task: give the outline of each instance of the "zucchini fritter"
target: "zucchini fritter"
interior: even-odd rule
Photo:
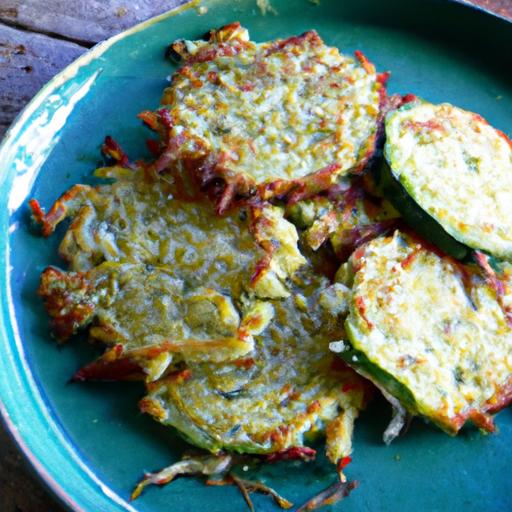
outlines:
[[[101,363],[107,366],[119,361],[136,363],[146,372],[148,381],[156,379],[174,362],[221,361],[237,359],[253,349],[252,333],[258,333],[266,327],[273,314],[272,307],[262,301],[255,301],[241,314],[229,296],[205,287],[190,288],[184,280],[177,278],[171,267],[138,264],[105,262],[87,272],[65,272],[50,266],[42,274],[39,292],[53,321],[54,331],[64,337],[76,330],[90,326],[89,335],[113,348],[102,357]],[[97,373],[102,367],[92,366],[78,375],[93,377],[95,368]],[[133,366],[125,366],[125,370],[133,370]]]
[[[512,268],[503,263],[498,286],[478,269],[463,265],[430,250],[410,236],[397,232],[391,237],[376,239],[356,251],[349,262],[352,285],[350,312],[345,324],[349,343],[341,353],[345,361],[401,402],[410,413],[424,416],[453,435],[469,420],[491,432],[494,428],[490,414],[506,406],[512,400],[512,330],[509,317],[512,304]]]
[[[271,316],[271,310],[260,300],[286,297],[289,293],[287,279],[305,260],[298,250],[296,228],[284,218],[281,208],[259,202],[234,209],[222,217],[216,216],[212,205],[203,194],[188,194],[183,185],[148,176],[142,169],[133,170],[117,166],[98,170],[95,175],[117,179],[113,184],[94,187],[76,185],[56,202],[47,215],[33,202],[34,216],[42,223],[44,234],[49,235],[62,220],[71,216],[72,222],[60,246],[60,253],[77,273],[66,273],[50,267],[43,274],[40,288],[57,337],[63,342],[79,329],[94,323],[90,335],[116,348],[101,359],[101,364],[131,356],[143,365],[149,379],[158,378],[178,352],[187,361],[195,338],[193,321],[201,331],[200,340],[217,340],[197,356],[207,360],[231,360],[252,350],[251,332],[261,330]],[[218,330],[227,326],[214,316],[222,312],[230,321],[226,333]],[[158,371],[152,369],[158,355]],[[216,355],[210,352],[215,348],[219,351]],[[130,315],[131,308],[138,314]]]
[[[343,329],[333,313],[334,304],[344,302],[341,296],[337,301],[330,292],[327,279],[315,276],[310,269],[299,278],[303,281],[295,289],[293,294],[283,301],[273,301],[274,317],[268,328],[255,338],[255,352],[249,357],[224,365],[202,364],[189,365],[187,370],[148,384],[149,395],[141,401],[141,408],[166,425],[172,425],[194,444],[215,453],[223,449],[247,453],[273,453],[305,445],[309,434],[327,432],[327,456],[335,463],[350,454],[353,423],[363,403],[366,388],[363,380],[349,368],[338,362],[328,350],[329,342],[343,336]],[[332,295],[325,301],[325,294]]]
[[[408,202],[397,198],[395,205],[416,230],[423,226],[421,235],[442,246],[444,250],[459,258],[466,256],[466,252],[460,244],[485,251],[499,258],[512,259],[512,142],[505,134],[493,128],[480,116],[445,103],[436,105],[425,102],[412,102],[389,114],[386,119],[386,136],[385,155],[393,178],[417,205],[416,212]],[[427,225],[423,217],[430,217]]]
[[[358,51],[355,59],[339,53],[337,48],[326,46],[314,30],[288,39],[258,43],[250,42],[248,32],[236,22],[211,33],[208,41],[175,41],[173,48],[185,62],[173,76],[171,84],[163,94],[161,111],[142,113],[141,118],[161,133],[162,153],[155,166],[158,171],[178,162],[193,170],[204,183],[221,177],[227,184],[219,208],[225,208],[235,193],[250,194],[257,186],[264,197],[283,195],[292,189],[300,196],[330,187],[338,175],[360,171],[374,153],[380,117],[380,107],[385,95],[384,82],[388,75],[378,75],[373,65]]]
[[[297,233],[295,227],[284,219],[281,208],[261,203],[254,203],[242,208],[235,208],[222,217],[215,215],[213,206],[204,195],[193,190],[187,191],[181,183],[148,176],[143,169],[133,170],[117,166],[97,169],[96,177],[116,179],[113,184],[97,186],[75,185],[54,204],[45,216],[36,201],[32,201],[34,216],[43,226],[43,234],[48,237],[58,224],[68,217],[72,222],[61,243],[59,253],[70,265],[71,270],[81,271],[88,270],[104,261],[130,262],[172,266],[177,277],[185,280],[188,286],[203,286],[226,290],[236,299],[245,286],[260,297],[283,297],[287,295],[286,278],[305,262],[297,247]]]

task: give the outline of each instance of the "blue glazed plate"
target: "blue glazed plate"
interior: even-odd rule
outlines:
[[[93,48],[50,82],[25,109],[7,135],[0,150],[3,172],[0,178],[0,197],[4,207],[0,213],[1,303],[0,328],[0,390],[2,415],[19,446],[49,487],[73,510],[109,512],[126,510],[151,511],[208,510],[212,512],[246,509],[242,499],[233,487],[210,488],[193,479],[181,479],[162,489],[150,489],[134,504],[127,501],[130,491],[144,470],[158,469],[179,458],[186,446],[178,436],[137,412],[137,402],[144,392],[140,384],[107,384],[67,385],[70,375],[96,354],[86,343],[72,343],[59,349],[50,338],[46,315],[36,293],[40,271],[48,264],[59,264],[56,250],[62,231],[45,241],[31,230],[26,200],[36,196],[46,207],[73,184],[88,181],[99,160],[99,148],[106,133],[115,136],[134,158],[144,157],[147,132],[135,117],[139,111],[156,107],[172,66],[162,58],[166,44],[179,37],[196,38],[209,29],[237,20],[248,27],[254,40],[273,39],[315,28],[327,42],[349,53],[359,48],[382,70],[391,70],[390,92],[412,92],[434,102],[448,101],[479,113],[508,134],[512,125],[512,24],[453,3],[430,0],[344,0],[321,0],[318,6],[307,0],[271,0],[276,12],[263,15],[252,0],[210,0],[202,3],[208,12],[197,10],[197,5],[156,18]],[[499,434],[487,436],[469,428],[453,439],[417,419],[406,437],[387,447],[379,441],[390,411],[378,401],[361,418],[356,429],[354,460],[347,472],[361,484],[351,497],[333,508],[346,511],[444,511],[458,506],[468,512],[512,510],[509,475],[512,452],[512,416],[509,408],[498,415]],[[311,464],[285,463],[264,467],[251,477],[264,479],[298,505],[331,482],[334,475],[323,457]],[[265,497],[255,496],[257,510],[275,510],[274,504]]]

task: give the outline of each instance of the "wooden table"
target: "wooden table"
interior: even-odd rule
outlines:
[[[94,44],[137,23],[186,2],[185,0],[89,0],[0,0],[0,138],[19,111],[50,78]],[[25,465],[22,457],[4,429],[0,425],[0,512],[64,512]],[[478,5],[512,21],[512,0],[459,0],[465,3]]]

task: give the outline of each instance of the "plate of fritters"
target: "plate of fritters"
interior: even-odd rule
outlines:
[[[337,510],[440,510],[462,504],[468,510],[502,510],[511,507],[507,477],[512,421],[507,407],[512,398],[512,200],[511,85],[505,66],[512,40],[511,24],[457,4],[433,2],[287,2],[211,1],[175,10],[96,46],[45,86],[14,124],[0,149],[6,168],[1,191],[8,209],[3,214],[2,384],[3,416],[20,447],[52,490],[73,510],[243,510],[309,510],[331,505]],[[475,49],[474,34],[489,34]]]

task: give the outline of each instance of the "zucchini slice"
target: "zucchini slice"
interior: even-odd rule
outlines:
[[[512,329],[510,325],[510,307],[512,303],[512,282],[510,265],[503,263],[499,286],[493,286],[488,276],[481,274],[478,267],[464,266],[450,258],[442,257],[426,248],[411,237],[397,231],[393,236],[374,240],[354,253],[349,263],[353,276],[350,312],[345,324],[349,343],[338,350],[345,361],[395,398],[413,415],[422,415],[453,435],[469,420],[491,432],[494,428],[490,413],[498,411],[512,400]]]
[[[386,140],[384,153],[388,166],[381,169],[384,187],[406,220],[426,238],[439,245],[449,254],[461,259],[467,257],[470,249],[482,250],[498,258],[512,260],[512,143],[506,135],[490,126],[481,116],[461,109],[447,103],[436,105],[425,102],[412,102],[387,115],[385,124]]]

